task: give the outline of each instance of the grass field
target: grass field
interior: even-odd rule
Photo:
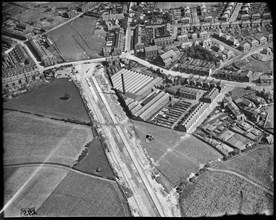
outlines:
[[[7,178],[4,183],[5,188],[4,195],[4,202],[6,205],[8,201],[12,201],[5,211],[5,217],[20,217],[20,212],[21,208],[28,208],[35,207],[36,211],[38,209],[66,175],[70,171],[65,169],[54,167],[37,167],[39,166],[26,167],[21,167],[4,168],[4,172]],[[26,181],[27,183],[24,188],[21,189],[22,186]],[[14,196],[15,194],[19,194],[15,197]]]
[[[90,127],[66,123],[43,118],[17,112],[9,112],[4,114],[3,121],[3,125],[4,131],[3,135],[4,141],[4,164],[14,164],[38,162],[44,162],[44,161],[64,164],[67,165],[72,166],[77,159],[84,145],[88,142],[92,140],[93,136]]]
[[[27,111],[39,114],[43,114],[64,119],[68,118],[84,122],[90,122],[90,119],[87,113],[81,97],[77,88],[72,81],[71,83],[66,79],[56,79],[51,83],[38,89],[22,95],[3,104],[3,108],[9,108],[19,110]],[[66,101],[59,99],[65,95],[66,92],[70,95],[70,99]]]
[[[116,182],[108,181],[94,178],[93,176],[89,176],[77,173],[66,168],[45,165],[41,167],[34,165],[29,166],[13,167],[4,168],[5,181],[4,184],[5,188],[4,199],[5,204],[10,201],[9,205],[4,213],[5,217],[20,217],[20,212],[21,208],[29,208],[34,207],[38,216],[56,217],[59,216],[86,217],[97,216],[130,216],[127,205]],[[26,182],[25,187],[21,186]]]
[[[78,18],[73,21],[58,28],[50,33],[51,39],[53,39],[58,50],[65,61],[75,61],[79,60],[97,58],[102,57],[98,54],[100,54],[104,45],[105,41],[105,32],[99,31],[95,31],[96,20],[94,18],[87,16],[82,17]]]
[[[235,215],[239,213],[248,214],[266,213],[270,215],[274,213],[273,200],[273,196],[269,195],[253,185],[234,175],[207,171],[197,178],[194,183],[188,185],[182,193],[182,200],[181,204],[182,208],[182,217],[203,217],[230,215]]]
[[[121,193],[118,188],[117,184],[107,181],[97,179],[85,175],[81,175],[74,172],[70,172],[63,180],[43,204],[37,211],[40,216],[55,217],[93,217],[100,216],[98,217],[111,216],[115,217],[129,216],[124,200]]]
[[[40,27],[47,30],[52,28],[65,21],[69,19],[58,16],[54,14],[53,5],[53,3],[43,4],[38,4],[34,2],[16,2],[23,7],[12,5],[4,11],[12,15],[12,18],[16,19],[23,22],[29,23],[38,27]],[[72,7],[74,5],[78,5],[78,3],[71,3]],[[48,9],[47,13],[44,11]],[[67,3],[63,3],[63,5],[66,4]]]
[[[89,145],[88,150],[87,156],[78,163],[75,167],[75,169],[91,174],[95,174],[100,176],[107,177],[114,179],[115,177],[109,164],[103,148],[98,138],[97,139],[93,139],[92,143]],[[99,173],[95,171],[99,168],[101,168],[101,172]]]
[[[254,60],[254,62],[252,62],[246,66],[246,70],[250,70],[254,72],[267,72],[272,70],[271,65],[272,62],[273,64],[273,61],[267,62],[263,62],[258,60]]]
[[[144,147],[149,157],[153,159],[155,165],[168,179],[175,186],[179,184],[180,180],[185,180],[192,172],[194,173],[198,171],[201,165],[213,160],[217,160],[223,156],[217,152],[217,151],[207,144],[201,141],[193,136],[183,133],[153,125],[144,122],[136,121],[132,121],[135,128],[136,132]],[[151,143],[146,142],[145,138],[147,134],[153,135],[154,139]]]
[[[265,147],[260,147],[256,150],[244,156],[239,156],[216,165],[217,168],[223,169],[227,169],[235,171],[247,177],[256,181],[270,189],[273,190],[274,186],[274,182],[271,181],[271,175],[274,176],[273,170],[274,164],[273,156],[273,152],[269,146]]]

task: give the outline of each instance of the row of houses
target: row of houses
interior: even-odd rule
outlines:
[[[108,32],[106,36],[106,43],[104,47],[103,48],[103,54],[105,57],[109,57],[110,55],[114,56],[119,55],[124,51],[124,32],[123,28],[118,28],[116,29]]]
[[[273,24],[271,19],[260,19],[252,21],[247,20],[245,21],[224,22],[212,22],[212,18],[213,17],[209,16],[207,17],[210,21],[196,25],[197,29],[203,31],[220,29],[225,30],[238,28],[247,27],[257,27],[264,26],[269,24]],[[195,25],[191,24],[176,23],[174,24],[168,24],[167,27],[171,34],[172,35],[176,37],[178,28],[181,29],[181,33],[189,32],[194,30]]]
[[[46,48],[39,40],[35,39],[32,39],[27,42],[27,45],[30,49],[38,58],[42,63],[44,66],[48,66],[53,65],[57,63],[57,58],[48,50]]]
[[[220,30],[219,32],[213,33],[212,36],[214,38],[225,43],[227,45],[236,47],[242,51],[245,52],[249,51],[252,47],[252,49],[260,45],[265,45],[268,41],[272,41],[273,35],[272,33],[268,34],[262,34],[258,33],[252,36],[243,37],[241,36],[233,37],[229,35],[225,34],[223,34]]]
[[[225,70],[221,70],[213,76],[219,79],[235,81],[242,82],[250,82],[252,81],[252,77],[253,73],[251,70],[243,70],[235,71],[229,70],[223,69]]]

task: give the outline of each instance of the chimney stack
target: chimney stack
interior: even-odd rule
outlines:
[[[123,94],[125,94],[125,90],[124,77],[122,72],[121,76],[122,86],[123,90]]]

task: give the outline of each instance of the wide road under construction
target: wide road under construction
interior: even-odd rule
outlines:
[[[129,135],[125,133],[126,122],[119,121],[114,113],[110,104],[110,99],[106,95],[106,93],[113,93],[114,97],[115,95],[114,91],[102,91],[98,81],[95,76],[93,76],[92,70],[88,69],[89,72],[82,77],[80,75],[79,79],[83,94],[87,101],[88,106],[94,114],[94,119],[99,123],[109,149],[108,157],[119,176],[119,181],[132,191],[132,197],[128,200],[134,216],[174,216],[170,214],[169,207],[161,201],[157,195],[157,192],[152,183],[149,176],[146,172],[138,152],[137,148],[129,138]],[[90,77],[87,77],[89,73]]]

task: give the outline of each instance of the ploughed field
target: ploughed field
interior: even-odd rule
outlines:
[[[4,109],[6,108],[24,111],[31,112],[37,114],[46,115],[50,117],[54,117],[63,119],[67,119],[76,120],[82,122],[90,122],[90,119],[88,115],[81,97],[77,88],[73,82],[68,81],[68,79],[56,79],[49,84],[42,87],[36,90],[31,91],[9,101],[3,104]],[[65,100],[60,98],[64,97],[67,94],[69,98]]]
[[[245,155],[241,155],[232,159],[226,161],[215,165],[214,168],[224,169],[228,170],[232,170],[245,176],[273,191],[274,189],[274,181],[272,181],[272,176],[274,180],[274,171],[273,173],[274,166],[274,162],[273,145],[262,145],[255,150]]]
[[[216,160],[222,157],[220,153],[207,144],[194,137],[183,132],[180,132],[165,128],[147,123],[139,121],[132,120],[135,130],[142,143],[147,155],[153,162],[153,163],[162,174],[170,181],[172,185],[177,186],[180,182],[184,181],[189,177],[191,173],[197,173],[201,166],[211,161]],[[153,137],[155,139],[148,143],[146,140],[146,134],[151,134]]]
[[[195,180],[184,188],[181,194],[181,199],[182,217],[210,217],[227,215],[246,214],[244,215],[253,214],[266,214],[271,215],[274,213],[273,196],[265,192],[257,187],[234,175],[217,172],[206,171]]]

